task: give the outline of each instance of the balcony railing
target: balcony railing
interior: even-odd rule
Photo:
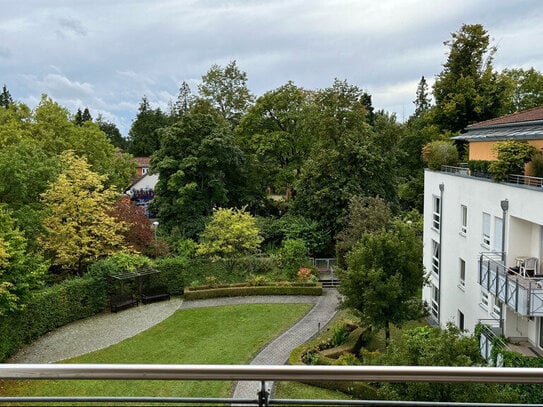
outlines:
[[[501,253],[491,252],[493,253],[482,253],[480,257],[479,266],[479,282],[482,287],[489,292],[500,299],[505,304],[523,316],[543,316],[543,278],[529,277],[525,277],[505,266],[501,260]]]
[[[370,406],[385,405],[394,406],[439,405],[453,405],[449,402],[384,401],[380,400],[296,400],[274,399],[270,397],[267,382],[272,381],[353,381],[376,382],[427,382],[436,383],[467,382],[525,384],[543,384],[543,376],[539,368],[446,367],[380,366],[268,366],[242,365],[150,365],[132,364],[128,365],[64,364],[0,364],[0,380],[33,380],[52,379],[75,380],[226,380],[257,381],[261,383],[261,390],[255,393],[255,397],[246,399],[222,398],[145,397],[0,397],[0,403],[15,403],[20,404],[26,402],[41,403],[48,402],[53,404],[82,402],[89,403],[136,403],[148,405],[152,403],[168,403],[212,404],[230,405],[231,403],[263,406],[287,405],[361,405]],[[462,406],[482,406],[477,403],[462,403]],[[502,407],[512,405],[500,403]]]
[[[543,192],[543,178],[530,176],[522,175],[509,174],[506,183],[512,184],[533,189],[541,189]],[[467,165],[462,165],[460,166],[441,166],[441,172],[462,176],[490,179],[491,175],[487,173],[483,172],[474,172],[467,168]]]

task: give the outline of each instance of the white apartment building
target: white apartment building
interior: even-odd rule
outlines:
[[[441,172],[426,170],[424,196],[424,240],[423,261],[431,285],[423,287],[423,298],[430,306],[432,319],[443,328],[449,322],[472,333],[479,321],[494,327],[494,331],[521,345],[526,355],[543,355],[543,271],[541,264],[543,257],[543,179],[515,174],[506,182],[497,183],[487,178],[475,176],[465,167],[444,167]],[[540,151],[543,146],[543,107],[479,123],[468,127],[467,132],[456,138],[468,141],[470,160],[495,160],[491,146],[499,141],[515,139],[526,140]],[[529,164],[526,172],[531,173]]]

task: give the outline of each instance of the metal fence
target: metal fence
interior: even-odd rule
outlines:
[[[0,364],[0,380],[39,380],[46,379],[79,380],[226,380],[257,381],[261,383],[261,390],[255,393],[255,397],[248,399],[220,398],[146,397],[0,397],[0,403],[18,403],[35,402],[57,404],[61,402],[70,403],[138,403],[147,405],[152,403],[193,404],[217,404],[228,405],[232,404],[264,406],[285,405],[363,405],[370,406],[376,405],[404,406],[427,405],[482,406],[476,403],[450,403],[368,400],[296,400],[274,399],[270,397],[268,383],[272,381],[353,381],[376,382],[421,382],[444,383],[459,382],[502,383],[520,384],[518,383],[543,384],[541,369],[533,368],[452,367],[373,366],[266,366],[244,365],[150,365],[132,364],[128,365],[66,364]],[[499,403],[501,407],[514,404]]]

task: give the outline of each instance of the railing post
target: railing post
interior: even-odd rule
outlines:
[[[261,381],[261,385],[259,390],[258,393],[258,406],[261,407],[267,407],[269,406],[269,402],[270,390],[265,381]]]

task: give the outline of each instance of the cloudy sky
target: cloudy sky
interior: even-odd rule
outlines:
[[[43,92],[73,112],[88,106],[94,118],[100,113],[127,134],[143,94],[147,96],[153,107],[167,108],[168,102],[175,99],[181,82],[186,80],[194,91],[202,75],[214,64],[225,65],[233,59],[248,75],[249,89],[258,96],[291,80],[300,86],[315,89],[329,86],[334,78],[345,79],[372,93],[374,107],[396,113],[400,121],[412,113],[417,83],[423,75],[431,81],[441,70],[448,49],[442,43],[464,24],[482,23],[489,32],[498,48],[494,63],[496,69],[519,67],[543,70],[543,1],[536,0],[215,0],[0,0],[0,86],[5,83],[14,98],[34,107]]]

